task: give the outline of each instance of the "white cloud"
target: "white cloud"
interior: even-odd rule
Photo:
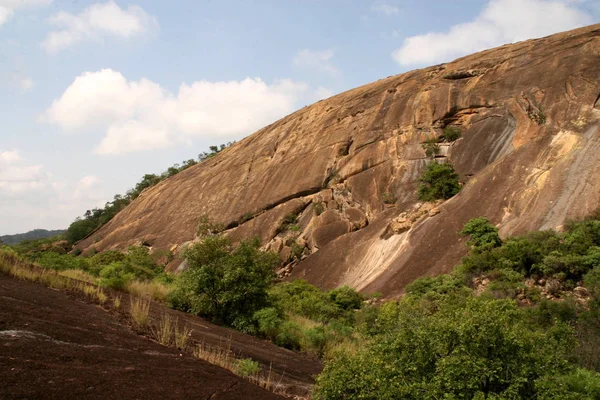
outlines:
[[[49,32],[41,46],[49,53],[54,53],[85,40],[101,40],[106,36],[110,36],[127,39],[148,33],[158,27],[156,18],[146,13],[141,7],[133,5],[124,10],[112,0],[105,3],[94,3],[77,15],[62,11],[50,16],[49,22],[60,29]]]
[[[289,80],[282,80],[270,85],[258,78],[249,78],[239,81],[216,82],[200,81],[181,85],[177,94],[173,94],[150,80],[129,81],[119,72],[109,69],[94,72],[87,72],[76,78],[73,82],[42,116],[43,120],[56,124],[66,131],[76,132],[100,130],[106,134],[95,151],[99,154],[110,155],[160,148],[186,141],[194,137],[238,137],[247,135],[267,124],[293,111],[302,97],[308,90],[307,85]]]
[[[295,66],[306,68],[310,68],[325,72],[335,77],[339,76],[340,72],[332,63],[332,59],[334,55],[334,51],[330,49],[320,51],[316,51],[308,49],[303,49],[296,54],[292,61]]]
[[[455,25],[446,32],[431,32],[426,34],[410,37],[404,40],[403,46],[393,52],[392,57],[402,66],[431,64],[448,61],[454,58],[500,45],[548,35],[593,23],[591,16],[580,9],[574,1],[566,0],[490,0],[482,11],[473,21]]]
[[[17,150],[0,150],[0,195],[17,193],[27,191],[44,187],[48,176],[41,165],[33,165],[26,162],[20,156]]]
[[[388,16],[394,15],[399,13],[399,8],[390,4],[384,2],[381,2],[377,3],[372,6],[372,10],[376,12],[382,13]]]
[[[21,8],[25,8],[35,6],[39,6],[51,4],[52,0],[0,0],[0,27],[9,20],[11,19],[17,9]]]
[[[17,150],[13,149],[12,150],[8,150],[0,151],[0,166],[4,164],[11,164],[17,162],[21,160],[21,158]]]

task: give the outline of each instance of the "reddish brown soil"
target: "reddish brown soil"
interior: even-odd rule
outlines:
[[[175,349],[164,347],[135,333],[104,309],[69,298],[65,293],[0,274],[0,398],[5,399],[250,399],[276,399],[280,397],[248,382],[223,369],[179,352]]]

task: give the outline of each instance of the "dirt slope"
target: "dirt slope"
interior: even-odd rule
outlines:
[[[326,288],[346,283],[365,291],[381,291],[386,295],[396,295],[415,277],[448,271],[465,251],[456,231],[471,217],[485,215],[498,224],[503,235],[520,233],[528,230],[559,227],[567,219],[584,215],[600,205],[600,182],[596,173],[600,166],[600,24],[582,29],[492,49],[445,64],[390,77],[319,102],[271,124],[214,157],[147,190],[142,195],[104,227],[79,244],[82,249],[124,248],[131,244],[143,242],[158,248],[172,248],[194,239],[200,217],[204,214],[225,225],[234,240],[259,235],[267,248],[278,251],[288,266],[281,273],[305,278]],[[451,160],[463,179],[463,192],[429,214],[415,211],[418,177],[428,162],[421,143],[439,136],[446,125],[460,127],[463,136],[454,143],[442,144],[439,158]],[[301,214],[295,228],[281,231],[282,220],[290,213]],[[292,248],[302,262],[292,260]]]

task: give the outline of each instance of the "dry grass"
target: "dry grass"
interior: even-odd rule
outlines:
[[[133,280],[128,283],[125,287],[125,291],[135,296],[140,297],[151,298],[156,301],[162,302],[166,302],[170,289],[167,285],[158,282],[150,281],[141,281]]]
[[[130,301],[130,314],[137,326],[144,327],[148,326],[150,305],[150,300],[137,297],[136,299],[132,297]]]
[[[172,338],[174,330],[176,331],[176,326],[173,322],[169,314],[163,314],[160,321],[157,329],[152,329],[153,335],[158,342],[162,345],[166,346],[170,346],[172,342]]]
[[[59,275],[67,277],[73,279],[94,284],[96,283],[96,278],[88,273],[84,271],[77,269],[69,269],[71,270],[66,270],[58,272]]]
[[[198,358],[228,370],[252,383],[271,391],[276,392],[278,385],[274,385],[272,379],[272,368],[270,367],[266,374],[261,371],[248,375],[240,374],[240,363],[245,360],[235,356],[231,350],[231,344],[228,340],[226,348],[218,347],[213,347],[204,343],[199,344],[194,348],[193,355]]]
[[[175,329],[175,343],[176,347],[184,351],[186,350],[188,342],[189,339],[193,330],[191,330],[186,324],[182,330],[179,330],[176,322]]]
[[[119,310],[121,305],[121,295],[115,295],[115,297],[113,299],[113,307],[117,310]]]

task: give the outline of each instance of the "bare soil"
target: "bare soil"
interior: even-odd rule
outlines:
[[[119,318],[117,313],[74,299],[72,295],[0,274],[0,398],[5,399],[184,399],[276,399],[281,397],[248,382],[226,370],[183,353],[173,348],[165,347],[136,333]],[[255,355],[265,353],[263,358],[270,359],[266,345],[255,348],[251,342],[246,350]],[[204,329],[208,337],[216,338],[211,325],[195,324],[194,329]],[[244,349],[241,338],[236,336],[229,341]],[[312,363],[318,374],[319,363]],[[276,359],[288,354],[284,351]],[[277,353],[278,348],[272,345]]]

